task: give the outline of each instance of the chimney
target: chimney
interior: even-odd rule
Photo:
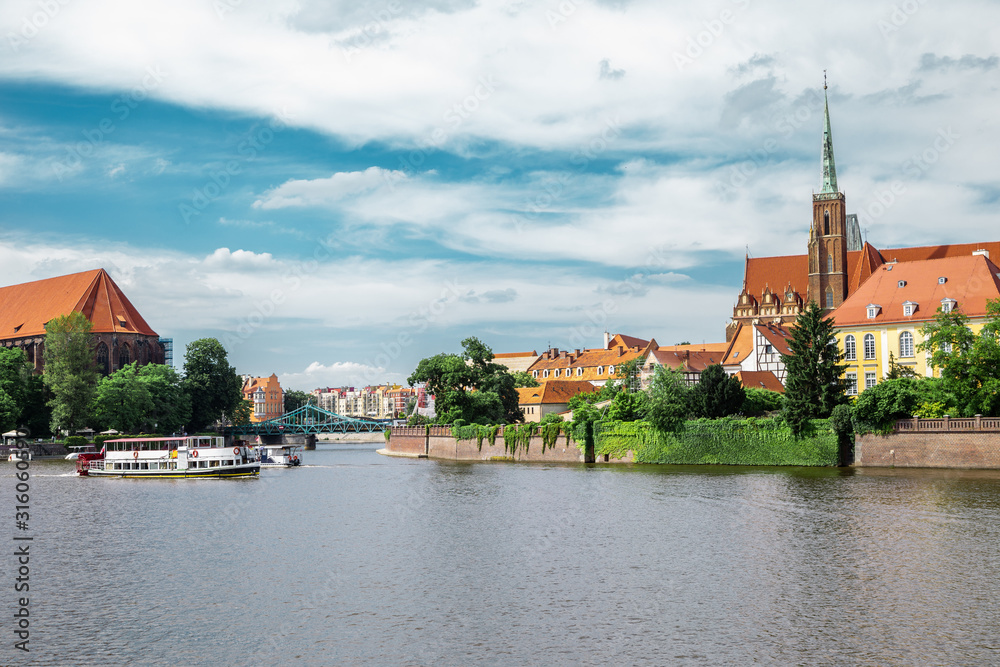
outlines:
[[[985,249],[978,249],[974,251],[973,251],[972,255],[975,256],[983,256],[988,259],[989,259],[989,251]]]
[[[604,349],[609,349],[610,343],[610,335],[608,331],[604,331]]]
[[[624,354],[624,347],[622,346],[618,346],[617,348],[618,352],[618,356],[623,356]]]
[[[575,357],[579,357],[580,355],[580,349],[575,349],[574,354]]]

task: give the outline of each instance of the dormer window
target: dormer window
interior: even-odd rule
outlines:
[[[549,369],[548,371],[547,369],[543,371],[543,378],[547,378],[549,375]]]
[[[604,371],[604,367],[602,366],[598,366],[597,369],[597,374],[599,375],[603,375]]]
[[[912,316],[917,309],[918,304],[911,301],[907,301],[903,303],[903,314],[906,318]]]
[[[23,327],[23,323],[14,327],[13,331],[16,333]]]
[[[953,299],[946,298],[941,300],[941,309],[942,313],[949,313],[953,311],[957,305],[957,301]]]
[[[907,283],[906,282],[905,280],[899,280],[897,284],[898,287],[901,288],[905,287]]]
[[[941,285],[946,283],[947,282],[947,278],[942,276],[938,278],[938,284]]]
[[[876,304],[869,304],[867,307],[867,319],[875,319],[878,315],[881,309],[881,306]]]
[[[611,365],[613,366],[609,366],[609,375],[613,376],[615,373],[615,366]]]

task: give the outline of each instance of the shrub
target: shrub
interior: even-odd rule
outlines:
[[[784,397],[782,393],[760,388],[747,388],[745,391],[745,398],[740,411],[744,416],[751,417],[761,416],[769,412],[779,411],[783,408],[784,402]]]
[[[862,392],[855,402],[853,411],[855,432],[859,433],[878,432],[888,432],[893,428],[896,420],[912,416],[918,404],[917,381],[905,378],[890,380],[886,380]]]
[[[68,447],[71,446],[83,446],[89,444],[88,438],[78,435],[73,435],[65,438],[64,445]]]

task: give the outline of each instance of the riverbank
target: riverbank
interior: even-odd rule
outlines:
[[[384,442],[384,436],[382,432],[361,432],[357,433],[347,433],[325,434],[319,434],[316,436],[317,442],[337,442],[341,441],[362,442]]]

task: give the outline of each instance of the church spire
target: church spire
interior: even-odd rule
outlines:
[[[823,139],[822,157],[823,179],[821,193],[838,193],[835,163],[834,157],[832,135],[827,94],[826,70],[824,73],[824,85],[825,119]]]

